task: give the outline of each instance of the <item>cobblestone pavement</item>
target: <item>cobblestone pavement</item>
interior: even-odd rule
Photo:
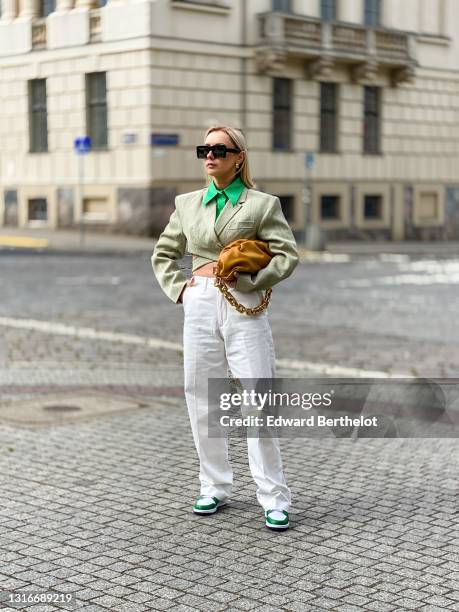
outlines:
[[[15,256],[10,254],[1,260],[0,347],[1,381],[0,424],[0,609],[45,612],[72,607],[68,605],[8,604],[7,593],[71,594],[75,610],[169,610],[350,611],[457,610],[459,606],[457,439],[387,440],[281,439],[286,476],[293,493],[290,531],[276,534],[266,529],[248,467],[245,440],[234,437],[229,448],[236,482],[230,504],[213,516],[195,517],[190,509],[198,490],[197,463],[181,387],[181,307],[171,305],[154,284],[146,256],[98,257]],[[412,260],[398,257],[388,261],[369,259],[302,265],[275,295],[270,314],[282,374],[304,376],[313,362],[382,372],[457,377],[459,362],[457,306],[458,260]],[[64,405],[69,398],[100,393],[120,403],[127,398],[131,408],[89,416],[58,412],[52,424],[39,420],[40,403]],[[33,424],[20,419],[31,400],[37,401],[37,420]],[[33,321],[47,322],[41,332],[32,326]]]

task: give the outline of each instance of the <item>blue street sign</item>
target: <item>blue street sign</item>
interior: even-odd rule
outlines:
[[[79,137],[75,138],[74,143],[74,148],[75,152],[79,155],[84,155],[90,152],[91,148],[91,139],[88,135],[83,137]]]
[[[315,168],[315,156],[314,152],[308,151],[309,152],[305,152],[305,164],[306,168],[311,169]]]
[[[177,146],[179,142],[179,134],[170,134],[152,133],[151,135],[150,142],[151,146]]]

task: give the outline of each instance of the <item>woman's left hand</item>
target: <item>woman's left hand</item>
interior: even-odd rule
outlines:
[[[234,275],[236,278],[236,280],[234,281],[232,281],[226,282],[226,285],[231,288],[235,288],[237,282],[237,277],[238,275],[236,271],[234,274]]]

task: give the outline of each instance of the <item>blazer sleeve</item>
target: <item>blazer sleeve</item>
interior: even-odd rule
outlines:
[[[187,278],[179,268],[176,262],[184,256],[186,245],[186,238],[183,232],[182,225],[177,207],[177,198],[175,201],[175,209],[170,218],[168,224],[160,236],[155,246],[151,259],[153,270],[159,284],[164,292],[173,302],[177,303],[183,288],[187,282]]]
[[[258,238],[268,243],[269,247],[273,254],[270,264],[255,274],[242,274],[238,275],[235,288],[245,294],[255,290],[264,290],[271,287],[291,275],[299,260],[296,242],[291,229],[283,214],[279,198],[275,197],[262,218],[257,234]]]

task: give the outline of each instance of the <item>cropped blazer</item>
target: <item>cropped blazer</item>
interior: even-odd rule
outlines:
[[[228,201],[220,215],[215,220],[215,206],[208,204],[204,206],[203,201],[207,188],[179,195],[175,199],[175,208],[166,227],[156,243],[151,259],[153,270],[160,286],[166,295],[176,304],[188,280],[176,263],[187,251],[192,254],[192,271],[211,261],[217,261],[223,247],[234,240],[242,238],[263,240],[267,242],[273,254],[270,263],[256,274],[239,274],[236,283],[236,290],[246,293],[266,289],[273,286],[290,275],[298,263],[298,254],[296,242],[290,227],[285,218],[278,197],[250,188],[245,188],[234,206]]]

